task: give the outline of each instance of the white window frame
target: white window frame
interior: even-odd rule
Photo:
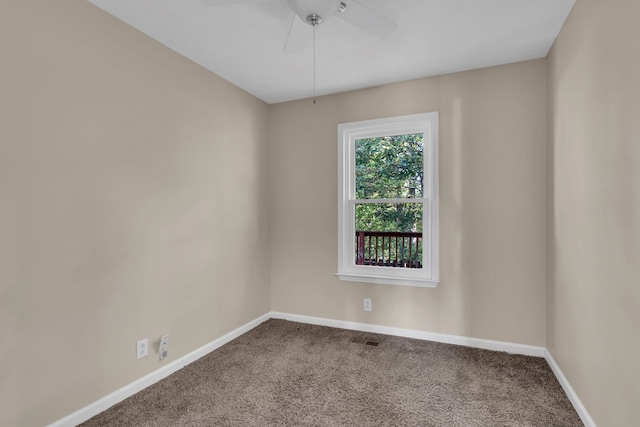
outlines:
[[[436,287],[439,282],[439,230],[438,207],[438,112],[426,113],[338,124],[338,270],[336,274],[341,280],[384,284],[429,287]],[[423,268],[405,268],[356,265],[355,230],[355,143],[356,139],[423,133],[424,161],[424,193],[422,198],[382,199],[377,202],[392,203],[423,203]]]

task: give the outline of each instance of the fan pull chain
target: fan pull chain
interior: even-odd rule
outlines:
[[[317,23],[313,25],[313,104],[316,104],[316,33]]]

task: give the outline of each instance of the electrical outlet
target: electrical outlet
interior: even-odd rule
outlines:
[[[137,360],[138,360],[147,356],[148,354],[148,339],[146,338],[144,339],[136,342],[136,354]]]
[[[165,335],[161,337],[159,347],[159,359],[162,360],[167,356],[168,352],[168,346],[169,334],[165,334]]]
[[[372,300],[369,298],[364,298],[364,311],[368,311],[368,312],[372,311]]]

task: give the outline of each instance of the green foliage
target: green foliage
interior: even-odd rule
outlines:
[[[411,203],[410,199],[423,197],[424,192],[423,179],[423,134],[407,134],[384,137],[358,139],[355,144],[356,164],[356,199],[406,198],[408,203],[362,204],[356,204],[356,230],[373,231],[422,231],[422,203]]]
[[[394,231],[392,232],[422,231],[422,204],[416,203],[399,203],[397,204],[356,204],[356,230],[361,231]]]

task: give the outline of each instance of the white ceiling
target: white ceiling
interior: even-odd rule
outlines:
[[[401,81],[545,57],[576,0],[342,0],[346,3],[355,1],[394,20],[398,28],[382,41],[334,15],[326,19],[316,28],[316,86],[317,96]],[[94,4],[188,58],[268,103],[313,97],[313,27],[305,26],[309,42],[302,51],[292,54],[283,51],[295,15],[284,0],[208,0],[213,6],[205,6],[200,0],[88,0]]]

